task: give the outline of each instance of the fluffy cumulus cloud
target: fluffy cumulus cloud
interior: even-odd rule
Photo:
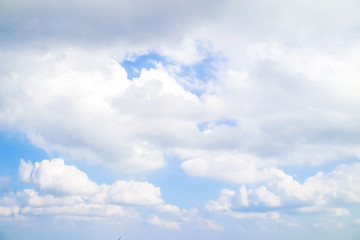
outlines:
[[[155,186],[150,183],[146,182],[126,181],[117,181],[111,185],[102,185],[100,191],[95,197],[95,201],[104,202],[108,202],[128,204],[145,205],[158,205],[163,203],[163,200],[161,198],[160,188]]]
[[[143,216],[137,211],[137,207],[146,207],[152,211],[159,213],[161,217],[155,215],[147,220],[148,224],[170,229],[179,229],[183,226],[195,226],[201,229],[206,229],[219,230],[223,228],[220,225],[207,218],[205,218],[195,209],[188,210],[179,208],[178,206],[165,203],[161,196],[160,188],[146,181],[129,181],[119,180],[109,185],[105,184],[99,185],[88,178],[86,173],[73,166],[65,164],[63,159],[58,158],[33,163],[29,161],[27,162],[21,159],[19,169],[19,178],[23,181],[27,182],[35,186],[34,190],[30,188],[15,192],[8,192],[0,198],[0,216],[8,218],[18,218],[42,216],[50,216],[72,220],[110,220],[121,221],[124,219],[139,219]],[[73,184],[65,184],[70,181]],[[168,218],[173,220],[164,220]]]
[[[161,196],[160,188],[155,186],[148,182],[128,181],[117,181],[110,185],[103,184],[99,185],[89,179],[88,178],[86,173],[73,166],[66,165],[63,159],[44,160],[36,163],[29,175],[29,166],[33,166],[31,162],[26,162],[22,159],[19,168],[20,179],[25,179],[37,186],[42,192],[56,193],[58,194],[83,197],[87,196],[94,201],[101,203],[114,203],[127,204],[150,205],[158,205],[163,203]],[[36,197],[30,190],[31,196]]]
[[[227,215],[234,218],[238,219],[259,220],[274,219],[274,220],[279,218],[279,213],[275,211],[259,212],[248,212],[246,211],[242,212],[235,210],[237,208],[238,204],[236,200],[236,192],[228,189],[221,190],[219,198],[216,200],[208,202],[205,207],[208,211],[221,214]]]
[[[138,118],[131,113],[123,112],[120,108],[115,107],[114,98],[125,91],[132,84],[126,77],[126,72],[116,61],[103,55],[98,56],[76,51],[68,51],[64,53],[50,53],[43,55],[35,55],[31,54],[23,56],[19,62],[10,62],[4,67],[10,70],[9,75],[3,76],[1,81],[5,87],[2,92],[1,123],[2,127],[24,131],[32,143],[50,152],[58,152],[76,159],[86,159],[93,162],[107,161],[111,165],[125,171],[138,171],[158,168],[162,166],[164,162],[162,154],[156,147],[136,134],[136,128],[131,123]],[[10,76],[14,74],[20,66],[24,67],[22,76],[17,76],[15,80]],[[43,70],[37,71],[38,67]]]
[[[40,162],[36,162],[34,167],[31,162],[26,162],[22,159],[19,169],[19,175],[20,179],[33,183],[38,186],[41,190],[69,194],[76,194],[85,195],[94,194],[99,191],[97,184],[88,179],[87,175],[83,172],[74,166],[65,165],[64,160],[59,158],[60,159],[44,160]]]
[[[135,208],[135,206],[153,206],[170,212],[178,207],[165,204],[161,197],[160,188],[148,182],[130,181],[117,181],[110,185],[103,184],[99,185],[88,178],[86,173],[73,166],[65,164],[63,159],[55,159],[32,163],[21,160],[19,168],[19,178],[34,185],[36,189],[25,189],[21,191],[8,193],[0,199],[0,214],[3,216],[51,215],[78,216],[94,218],[99,217],[127,218],[140,217]]]
[[[345,208],[333,206],[348,204],[358,204],[360,201],[360,194],[358,180],[358,173],[360,165],[356,164],[340,165],[333,171],[326,173],[320,172],[309,178],[302,184],[295,180],[290,176],[278,169],[271,169],[273,178],[267,182],[266,186],[263,185],[259,187],[247,189],[245,185],[241,186],[237,192],[226,188],[222,190],[218,199],[207,203],[206,208],[208,211],[231,215],[236,218],[272,217],[280,215],[273,210],[278,210],[284,207],[287,209],[292,209],[293,212],[305,214],[314,213],[323,213],[338,216],[350,216],[349,210]],[[250,213],[247,211],[255,211]]]

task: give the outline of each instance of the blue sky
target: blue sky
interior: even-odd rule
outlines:
[[[359,58],[360,54],[358,0],[312,2],[296,1],[181,1],[127,1],[63,1],[17,0],[0,2],[0,175],[0,239],[13,240],[23,238],[41,240],[80,239],[135,239],[238,239],[247,240],[270,239],[358,239],[360,235],[360,135]]]

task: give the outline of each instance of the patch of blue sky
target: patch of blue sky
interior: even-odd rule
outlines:
[[[1,165],[0,172],[0,176],[4,177],[8,177],[12,179],[10,187],[22,187],[24,184],[17,181],[18,177],[18,168],[20,163],[20,159],[24,159],[25,161],[29,160],[33,162],[42,160],[48,158],[48,154],[42,150],[31,144],[24,134],[11,132],[0,132],[0,161]]]
[[[182,80],[178,82],[188,91],[198,96],[202,95],[205,90],[205,86],[207,82],[216,79],[216,74],[217,70],[216,65],[220,60],[220,58],[214,54],[208,54],[200,61],[190,65],[181,65],[153,51],[146,54],[131,56],[126,59],[119,64],[126,70],[128,79],[131,80],[139,77],[142,69],[148,70],[152,68],[156,68],[157,64],[161,63],[164,67],[174,65],[179,68],[178,75]]]
[[[119,64],[126,70],[128,79],[131,80],[134,78],[138,78],[140,75],[141,70],[144,69],[148,70],[152,68],[156,68],[157,63],[161,63],[165,66],[170,63],[166,60],[166,58],[160,55],[155,52],[149,52],[149,53],[141,55],[133,56],[130,57]]]
[[[205,87],[207,82],[216,80],[216,74],[217,70],[216,66],[220,59],[216,55],[207,54],[205,58],[198,62],[192,65],[182,66],[179,76],[187,79],[187,82],[185,88],[189,91],[198,96],[202,95],[206,91]]]
[[[216,70],[215,66],[216,58],[215,58],[211,56],[208,56],[202,60],[201,61],[194,64],[193,65],[183,66],[182,71],[182,76],[191,76],[191,77],[199,79],[206,82],[206,81],[214,79],[215,75],[214,74]]]
[[[236,127],[237,125],[237,121],[235,120],[230,119],[226,118],[222,118],[213,122],[205,121],[207,122],[202,122],[197,124],[198,129],[201,131],[211,130],[214,126],[219,126],[224,125],[230,127]]]
[[[2,166],[0,169],[0,175],[13,175],[17,174],[17,170],[20,163],[20,159],[35,161],[37,161],[48,158],[48,154],[42,150],[31,144],[24,134],[18,133],[0,132],[0,161]]]
[[[220,191],[224,188],[234,189],[238,188],[238,185],[222,181],[215,180],[208,178],[188,176],[180,167],[183,159],[180,159],[175,156],[168,156],[166,167],[147,173],[147,180],[156,186],[161,186],[162,197],[166,203],[179,206],[181,208],[195,208],[201,209],[211,199],[217,199]]]

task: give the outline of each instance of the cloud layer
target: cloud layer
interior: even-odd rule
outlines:
[[[17,173],[27,189],[10,190],[7,177],[0,177],[0,217],[60,215],[64,217],[89,218],[99,217],[142,218],[141,208],[151,209],[149,216],[144,217],[150,225],[176,230],[188,225],[220,230],[222,226],[212,221],[212,217],[219,219],[224,215],[238,220],[268,220],[280,223],[285,214],[297,216],[316,213],[350,220],[357,225],[360,218],[353,209],[360,203],[359,181],[360,135],[360,44],[358,30],[360,25],[359,2],[354,0],[336,1],[247,1],[228,0],[224,1],[129,1],[66,1],[57,2],[12,0],[0,2],[0,131],[23,134],[33,145],[58,158],[33,163],[22,160]],[[89,179],[86,173],[74,166],[79,162],[96,166],[105,166],[107,170],[141,179],[179,167],[185,180],[202,178],[220,184],[212,186],[219,196],[200,200],[203,209],[186,209],[166,203],[159,188],[148,181],[126,181],[119,179],[110,184],[100,184]],[[135,72],[136,76],[128,80],[129,72]]]

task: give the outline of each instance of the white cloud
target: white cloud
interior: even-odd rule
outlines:
[[[260,175],[260,173],[257,168],[260,161],[261,160],[249,154],[245,154],[237,152],[220,151],[216,152],[212,151],[205,152],[204,150],[200,152],[180,152],[180,156],[184,158],[191,158],[184,161],[181,165],[182,169],[189,175],[194,176],[211,177],[217,179],[225,180],[237,183],[250,182],[255,182],[263,180]]]
[[[7,217],[12,215],[17,214],[19,213],[19,209],[21,209],[17,206],[13,206],[9,207],[0,206],[0,216],[5,216]]]
[[[58,158],[50,160],[44,160],[40,162],[35,162],[34,167],[31,162],[26,163],[22,159],[19,169],[19,173],[21,178],[25,180],[30,181],[38,186],[41,190],[58,193],[78,195],[85,195],[94,194],[98,192],[99,188],[96,183],[88,179],[87,175],[83,172],[78,169],[74,166],[70,166],[65,164],[63,159]],[[33,169],[30,168],[33,166]]]
[[[73,6],[73,12],[61,27],[57,23],[61,10],[41,11],[48,6],[33,0],[34,8],[23,8],[11,2],[6,2],[2,10],[4,15],[15,22],[3,21],[9,32],[14,34],[15,29],[22,29],[23,36],[33,35],[30,39],[11,34],[6,37],[7,44],[19,44],[20,39],[34,40],[58,46],[55,42],[67,42],[72,50],[61,44],[57,51],[51,49],[12,53],[7,50],[1,60],[2,86],[6,89],[1,92],[3,103],[0,119],[3,128],[24,132],[33,143],[49,152],[53,151],[92,161],[104,162],[123,171],[142,171],[155,169],[165,165],[163,155],[168,148],[202,149],[207,152],[215,148],[229,149],[256,156],[263,162],[271,158],[278,160],[277,165],[299,163],[318,164],[360,154],[356,147],[359,142],[358,107],[358,77],[359,45],[353,31],[359,18],[355,11],[356,1],[347,1],[338,12],[332,3],[320,2],[318,6],[297,1],[292,5],[277,2],[273,5],[263,1],[258,5],[229,1],[225,3],[180,1],[170,2],[156,1],[152,4],[133,2],[122,5],[107,0],[101,7],[94,3],[84,6],[67,2],[61,3],[59,8]],[[125,71],[110,55],[122,59],[125,54],[127,48],[131,55],[154,50],[173,62],[174,68],[181,68],[185,65],[195,65],[205,58],[204,53],[219,53],[227,62],[215,61],[216,69],[215,80],[204,83],[204,94],[198,98],[183,89],[179,83],[182,76],[167,74],[172,70],[159,66],[152,70],[143,70],[139,79],[127,80]],[[196,124],[202,121],[212,121],[222,117],[233,119],[239,124],[234,127],[216,126],[212,129],[204,130],[205,136],[198,134]],[[342,21],[334,23],[332,16],[345,12],[347,17],[341,17]],[[85,32],[74,30],[88,25],[90,21],[94,27]],[[143,14],[140,18],[128,14],[134,9]],[[119,41],[119,45],[103,44],[106,38],[112,43]],[[194,163],[195,156],[189,156],[187,165]],[[89,48],[93,43],[102,43],[101,47]],[[159,13],[158,18],[150,18],[151,13]],[[28,13],[16,18],[21,11]],[[136,26],[139,31],[128,31]],[[174,38],[174,27],[179,36]],[[58,30],[58,35],[47,34]],[[104,15],[113,17],[110,22]],[[76,16],[86,16],[86,21]],[[165,16],[167,21],[157,21]],[[39,31],[30,31],[37,26]]]
[[[233,190],[226,189],[221,190],[219,198],[217,200],[208,202],[205,207],[208,211],[212,212],[226,215],[238,219],[250,219],[255,220],[255,219],[259,220],[268,219],[278,219],[280,215],[276,212],[272,211],[266,212],[240,212],[239,210],[235,210],[238,204],[236,201],[236,194]],[[279,199],[274,200],[272,196],[269,198],[262,197],[264,202],[270,205],[274,204],[277,206],[278,202],[275,202]],[[242,193],[245,189],[241,188]]]
[[[156,187],[152,184],[147,182],[127,181],[117,181],[110,185],[103,185],[100,187],[101,189],[98,194],[94,196],[93,200],[96,202],[113,203],[127,204],[142,205],[158,205],[163,203],[161,196],[160,188]]]
[[[130,181],[117,181],[110,185],[103,184],[99,186],[88,178],[86,173],[78,169],[74,166],[70,166],[65,164],[63,159],[58,158],[50,160],[44,160],[40,162],[35,162],[34,167],[30,161],[27,163],[22,160],[19,167],[19,173],[23,174],[22,178],[29,179],[31,183],[35,184],[42,192],[59,193],[69,195],[61,198],[55,197],[51,195],[39,196],[37,192],[31,189],[24,190],[23,194],[28,201],[30,205],[56,205],[61,202],[69,204],[73,204],[79,201],[82,202],[84,197],[91,201],[98,203],[107,204],[117,203],[118,204],[145,205],[159,205],[163,204],[160,188],[148,182]],[[25,170],[32,173],[28,176]],[[33,166],[31,170],[29,166]]]
[[[161,189],[146,181],[127,181],[119,180],[110,185],[105,184],[99,185],[89,180],[86,174],[74,166],[66,165],[63,159],[55,159],[32,163],[21,160],[19,168],[19,177],[37,186],[37,190],[33,189],[25,189],[21,191],[13,192],[7,192],[0,199],[0,215],[5,217],[48,216],[54,216],[68,219],[89,220],[124,219],[139,218],[140,214],[136,211],[136,207],[141,206],[146,206],[154,210],[167,214],[171,213],[180,219],[187,215],[188,211],[177,206],[166,204],[161,197]],[[179,228],[181,223],[164,221],[157,219],[153,219],[151,223],[163,226],[167,228]]]
[[[21,161],[18,172],[19,179],[25,182],[30,182],[31,180],[31,175],[34,168],[33,164],[29,161],[27,162],[25,162],[22,158]]]
[[[198,228],[210,230],[216,230],[216,231],[224,229],[223,226],[215,222],[210,219],[203,216],[202,215],[197,209],[189,209],[191,210],[183,211],[181,218],[185,225],[185,223],[192,226],[197,226]]]
[[[227,189],[221,190],[219,198],[208,202],[205,207],[209,211],[225,214],[237,218],[265,217],[276,218],[272,209],[281,209],[285,207],[296,213],[309,214],[316,213],[327,214],[335,216],[348,216],[351,214],[349,210],[340,206],[351,203],[355,204],[359,203],[360,199],[358,172],[360,165],[356,163],[351,164],[345,164],[337,166],[334,170],[327,173],[320,172],[309,178],[302,184],[296,181],[290,176],[278,169],[266,169],[263,174],[272,176],[267,178],[266,186],[262,186],[248,189],[244,184],[240,187],[238,192]],[[246,213],[249,211],[258,211],[260,205],[261,212],[253,213],[255,212]]]
[[[124,172],[136,172],[156,169],[164,166],[164,148],[169,147],[197,144],[197,140],[188,141],[193,136],[201,136],[196,126],[198,118],[202,118],[201,101],[197,96],[187,91],[171,76],[163,68],[142,70],[140,77],[131,81],[127,79],[125,70],[112,58],[101,52],[97,52],[93,54],[79,50],[65,50],[47,53],[29,52],[14,56],[10,54],[6,57],[18,59],[5,64],[0,82],[4,85],[0,97],[4,103],[1,108],[0,115],[0,125],[5,129],[24,132],[31,143],[49,152],[55,152],[63,157],[74,159],[80,159],[99,164],[104,163],[108,166]],[[0,61],[6,61],[4,56]]]
[[[156,207],[157,210],[161,212],[177,213],[180,213],[181,212],[179,207],[177,206],[172,205],[168,204],[164,205],[160,205]]]
[[[180,223],[173,221],[168,221],[160,219],[156,216],[154,216],[149,219],[148,220],[149,223],[155,225],[170,229],[180,229],[181,226]]]
[[[273,187],[275,191],[282,195],[285,201],[292,201],[296,200],[306,202],[311,202],[317,204],[328,204],[341,202],[342,203],[360,203],[359,180],[357,172],[360,170],[360,165],[356,163],[352,164],[345,164],[337,166],[333,171],[326,173],[319,172],[314,176],[310,177],[302,184],[295,181],[284,173],[279,179],[268,185]]]
[[[261,188],[254,189],[252,192],[251,189],[248,193],[249,195],[253,194],[255,195],[257,199],[256,198],[255,202],[262,202],[267,206],[272,207],[276,207],[281,205],[281,201],[280,201],[279,197],[267,190],[268,189],[264,186],[259,187]]]
[[[214,230],[222,230],[223,228],[221,225],[213,221],[208,217],[204,217],[196,208],[188,209],[181,209],[177,206],[172,205],[168,204],[164,204],[162,205],[158,205],[154,208],[159,214],[172,215],[172,218],[175,218],[177,223],[182,227],[186,228],[187,227],[194,227],[194,226],[201,229]],[[163,220],[157,219],[152,219],[155,223],[156,221],[160,222],[164,222]]]
[[[325,213],[336,216],[349,216],[350,214],[349,210],[345,208],[337,208],[318,206],[310,206],[312,207],[307,207],[297,208],[296,211],[297,212],[305,214],[320,213]]]
[[[73,195],[61,196],[56,196],[49,194],[40,193],[32,189],[26,189],[16,193],[10,193],[8,197],[3,197],[0,201],[1,204],[5,205],[4,207],[0,207],[0,214],[7,217],[18,216],[22,217],[43,215],[57,217],[62,216],[66,218],[81,219],[87,218],[92,220],[101,218],[102,219],[107,219],[111,218],[120,219],[139,218],[140,216],[138,212],[132,206],[122,206],[118,204],[112,204],[108,202],[101,203],[97,203],[86,196]]]
[[[208,219],[206,219],[200,218],[198,221],[201,228],[206,229],[215,230],[220,231],[218,230],[223,230],[224,228],[223,226]]]
[[[353,222],[356,224],[360,225],[360,219],[355,219]]]
[[[219,197],[216,201],[211,201],[205,206],[207,210],[212,211],[230,211],[231,205],[231,200],[234,195],[235,197],[235,192],[231,190],[227,189],[222,189]]]
[[[242,186],[239,191],[240,191],[239,198],[238,196],[238,201],[240,205],[245,207],[249,206],[249,203],[248,192],[245,185],[242,185]]]
[[[39,193],[32,189],[26,189],[21,192],[17,193],[16,197],[19,198],[19,197],[25,200],[29,206],[35,206],[33,207],[41,206],[39,207],[50,206],[69,206],[78,204],[83,202],[85,200],[80,196],[69,196],[57,197],[49,194],[40,196]]]

